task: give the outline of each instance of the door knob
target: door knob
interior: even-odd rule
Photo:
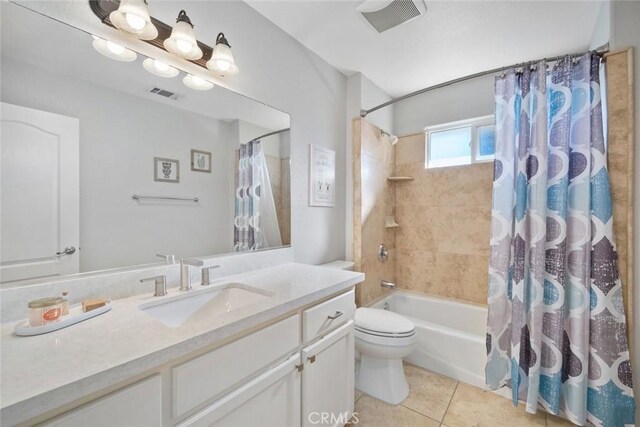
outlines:
[[[63,251],[59,252],[56,252],[57,257],[58,256],[67,255],[71,255],[75,253],[76,252],[76,248],[73,246],[69,246],[71,247],[66,247]]]

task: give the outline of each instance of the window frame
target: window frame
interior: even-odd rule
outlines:
[[[433,169],[447,167],[462,166],[480,163],[492,162],[495,156],[480,156],[479,149],[479,135],[478,128],[491,125],[495,127],[495,117],[494,114],[467,119],[430,126],[424,128],[425,136],[425,169]],[[468,163],[461,163],[449,165],[431,165],[431,153],[430,149],[431,139],[431,134],[437,132],[448,131],[471,127],[470,157]]]

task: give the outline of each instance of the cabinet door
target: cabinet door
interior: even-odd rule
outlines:
[[[354,336],[353,321],[350,321],[345,325],[325,336],[316,343],[303,349],[302,354],[304,366],[302,373],[302,426],[326,425],[343,426],[349,420],[353,412],[354,400]]]
[[[245,384],[183,422],[178,426],[204,426],[227,427],[250,426],[271,426],[294,427],[300,425],[300,373],[297,366],[300,361],[300,354],[295,354],[285,361]]]
[[[153,376],[96,400],[42,424],[47,427],[59,426],[70,427],[83,427],[87,426],[98,427],[142,427],[146,426],[155,427],[162,425],[162,390],[160,374]]]

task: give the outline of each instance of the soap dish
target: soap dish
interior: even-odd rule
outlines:
[[[82,312],[82,304],[79,304],[69,307],[69,314],[62,317],[60,321],[53,323],[49,323],[41,326],[31,327],[28,320],[21,322],[16,326],[14,331],[17,336],[31,336],[49,333],[72,325],[105,313],[111,310],[112,304],[110,300],[107,300],[105,305],[87,312]]]

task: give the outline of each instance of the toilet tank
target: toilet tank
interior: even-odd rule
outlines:
[[[341,260],[337,260],[327,263],[318,265],[324,267],[333,268],[350,271],[353,271],[354,267],[354,262],[350,261]]]

